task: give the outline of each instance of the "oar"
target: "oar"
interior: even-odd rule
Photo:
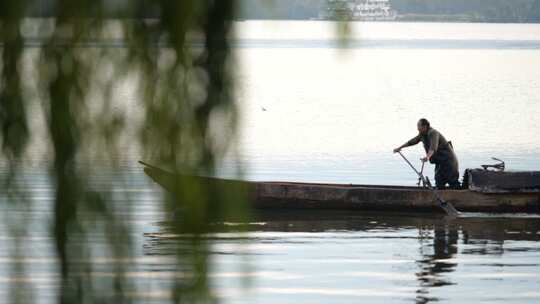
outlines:
[[[459,215],[459,212],[454,208],[452,204],[445,201],[444,201],[435,188],[433,188],[431,184],[427,181],[423,174],[418,171],[408,160],[400,151],[398,151],[399,155],[403,158],[416,173],[426,186],[431,190],[440,206],[448,215],[453,216],[455,217]]]
[[[420,186],[421,182],[424,187],[427,185],[423,182],[423,181],[421,177],[419,177],[418,180],[417,185]],[[421,171],[420,169],[420,174],[423,175],[424,165],[425,167],[425,162],[422,162]]]

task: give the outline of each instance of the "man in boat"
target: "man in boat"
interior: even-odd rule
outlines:
[[[401,146],[395,149],[394,148],[394,153],[400,152],[402,148],[412,146],[422,142],[427,155],[421,159],[424,162],[428,161],[431,163],[435,164],[435,177],[436,187],[439,189],[445,189],[447,184],[453,189],[460,189],[459,176],[459,170],[458,161],[453,149],[452,143],[446,140],[442,134],[430,126],[429,120],[423,118],[418,121],[417,126],[419,133],[418,135]]]

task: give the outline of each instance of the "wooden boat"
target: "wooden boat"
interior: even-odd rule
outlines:
[[[436,203],[433,192],[428,189],[420,187],[377,185],[334,184],[283,182],[253,182],[204,177],[189,177],[171,173],[167,171],[141,162],[144,166],[144,172],[153,180],[171,193],[176,193],[179,188],[175,185],[189,178],[211,187],[218,187],[233,188],[247,195],[253,207],[257,209],[321,209],[344,210],[366,210],[396,212],[406,211],[411,212],[443,212]],[[540,172],[496,172],[477,169],[468,172],[467,180],[468,188],[460,190],[442,190],[438,191],[442,198],[462,212],[523,213],[540,213]],[[494,180],[499,183],[495,185],[488,184]],[[521,187],[515,181],[519,181],[525,186]]]

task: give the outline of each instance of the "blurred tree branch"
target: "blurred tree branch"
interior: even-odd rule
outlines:
[[[136,1],[117,8],[117,14],[126,19],[106,20],[105,1],[84,0],[80,1],[57,0],[53,8],[46,11],[51,20],[28,19],[32,6],[26,1],[1,1],[0,46],[2,53],[0,93],[0,121],[2,128],[2,154],[13,169],[11,175],[21,170],[15,164],[25,165],[25,154],[29,148],[29,139],[39,133],[28,124],[29,116],[26,106],[33,101],[29,96],[38,97],[45,115],[47,143],[51,148],[43,158],[52,160],[50,173],[55,192],[52,235],[55,241],[60,276],[58,303],[86,303],[118,301],[130,302],[135,287],[125,274],[130,268],[129,263],[112,263],[113,278],[110,285],[105,285],[92,275],[99,267],[94,261],[99,255],[108,254],[115,261],[128,259],[132,250],[131,237],[133,228],[127,219],[116,213],[110,193],[114,185],[96,187],[94,183],[97,164],[107,164],[118,171],[117,160],[123,157],[121,148],[122,134],[135,127],[140,128],[130,144],[138,146],[143,157],[182,175],[211,174],[234,141],[236,126],[236,115],[228,40],[235,8],[234,0],[206,1]],[[211,223],[222,220],[226,213],[243,214],[242,196],[227,194],[234,190],[204,185],[191,177],[177,182],[183,196],[169,196],[164,202],[164,209],[171,213],[181,206],[188,208],[189,214],[179,214],[173,232],[180,234],[193,233],[187,252],[184,244],[178,244],[176,271],[192,275],[176,279],[170,293],[175,302],[213,301],[208,285],[207,241],[199,236],[213,230]],[[141,125],[134,124],[126,114],[113,110],[123,101],[115,100],[113,92],[121,82],[129,78],[134,83],[143,112]],[[50,32],[38,30],[40,43],[34,51],[25,47],[26,39],[22,29],[29,24],[50,25]],[[114,22],[121,24],[121,48],[105,49],[102,45],[111,34],[110,29]],[[24,66],[39,77],[35,86],[22,86]],[[99,253],[90,238],[96,234],[105,236],[107,251]],[[156,18],[150,20],[139,18],[148,8]],[[203,40],[202,47],[194,45],[192,37]],[[12,204],[20,203],[22,199],[10,197]],[[29,87],[35,88],[36,92],[25,92]]]

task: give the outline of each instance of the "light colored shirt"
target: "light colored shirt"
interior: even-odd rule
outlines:
[[[419,142],[423,142],[426,153],[430,150],[432,150],[436,153],[440,146],[445,148],[448,147],[448,142],[443,135],[434,128],[430,128],[426,134],[424,135],[420,133],[418,135],[407,142],[407,145],[410,146],[418,144]]]

